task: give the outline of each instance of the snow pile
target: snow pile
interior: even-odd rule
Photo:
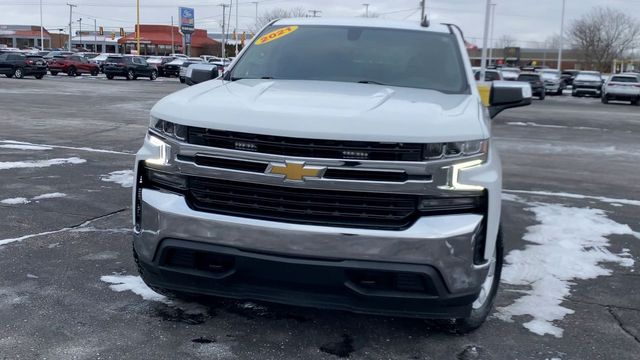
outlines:
[[[0,203],[5,204],[11,205],[26,204],[30,203],[30,202],[27,198],[21,197],[15,197],[17,198],[12,198],[1,200]]]
[[[107,175],[102,175],[100,180],[107,182],[112,182],[117,183],[126,188],[133,186],[134,178],[132,170],[122,170],[120,171],[116,171],[112,172]]]
[[[14,169],[19,168],[39,168],[48,167],[56,165],[73,164],[79,164],[84,163],[87,161],[74,156],[70,158],[59,158],[44,160],[33,160],[13,162],[0,162],[0,170]]]
[[[502,282],[524,288],[520,290],[524,295],[508,306],[497,309],[499,318],[506,321],[513,321],[514,316],[528,315],[533,319],[523,324],[529,330],[540,335],[549,334],[561,338],[564,329],[554,326],[553,321],[560,320],[574,311],[561,305],[569,295],[574,280],[582,280],[611,275],[612,270],[603,267],[602,263],[612,263],[631,268],[635,263],[626,249],[620,254],[611,253],[607,248],[610,244],[606,236],[615,235],[636,235],[628,225],[618,223],[608,218],[603,210],[597,209],[569,207],[558,204],[531,203],[532,207],[525,210],[533,212],[540,224],[529,226],[523,239],[533,244],[526,246],[524,250],[513,250],[505,257],[506,263],[502,273]]]

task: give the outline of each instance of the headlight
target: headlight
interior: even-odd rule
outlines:
[[[187,126],[182,125],[159,119],[152,118],[151,127],[166,136],[177,140],[186,141],[188,129]]]
[[[148,136],[147,140],[153,152],[153,156],[145,160],[146,164],[161,165],[168,165],[170,156],[171,147],[166,143],[159,138],[155,136],[151,135],[146,135]]]
[[[424,160],[435,160],[443,158],[460,158],[481,155],[487,155],[489,140],[476,140],[474,141],[439,143],[433,143],[425,145],[424,150]]]

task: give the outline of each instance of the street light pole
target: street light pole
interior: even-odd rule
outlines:
[[[481,59],[481,63],[480,80],[481,82],[485,80],[486,68],[487,54],[488,38],[489,34],[490,18],[491,4],[491,0],[486,0],[485,19],[483,38],[482,54]]]
[[[493,39],[494,35],[495,19],[495,10],[496,4],[492,2],[491,7],[491,27],[489,39],[489,64],[491,64],[493,60]]]
[[[82,49],[84,49],[84,46],[82,42],[82,26],[81,28],[82,22],[82,18],[79,18],[78,23],[79,21],[79,39]]]
[[[559,44],[558,59],[557,70],[560,71],[562,70],[562,54],[563,50],[564,30],[564,24],[565,12],[566,0],[563,0],[561,16],[561,26]]]
[[[44,49],[44,35],[43,24],[42,5],[42,0],[40,0],[40,37],[41,41],[40,46],[41,51],[45,50]]]
[[[70,9],[69,26],[68,48],[68,51],[71,51],[72,45],[71,47],[72,37],[72,9],[78,6],[73,4],[67,3]]]
[[[171,17],[171,50],[170,54],[172,54],[175,52],[174,37],[174,19],[172,15]]]
[[[97,21],[94,17],[94,38],[93,51],[96,52],[97,52]]]
[[[256,1],[251,3],[255,4],[255,24],[257,27],[258,19],[258,6],[259,2]],[[258,30],[260,29],[256,29],[256,31]]]
[[[225,4],[221,4],[218,6],[222,6],[223,10],[223,14],[222,31],[222,37],[221,41],[222,47],[221,52],[221,56],[224,60],[226,54],[225,53],[225,43],[226,41],[225,36],[226,14],[226,8],[230,5]]]
[[[365,17],[369,18],[369,10],[368,12],[370,4],[366,3],[363,3],[365,4],[361,4],[365,7]]]
[[[137,51],[137,55],[141,55],[140,46],[140,0],[136,0],[136,12],[137,17],[136,26],[136,37]]]

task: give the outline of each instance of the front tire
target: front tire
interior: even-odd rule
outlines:
[[[451,319],[447,325],[449,326],[451,331],[460,334],[468,333],[480,327],[485,322],[493,307],[493,305],[498,289],[500,281],[504,255],[502,230],[499,229],[496,241],[495,255],[490,266],[489,271],[481,289],[478,299],[473,303],[471,313],[469,317],[457,319]]]
[[[16,68],[14,71],[12,76],[16,78],[17,79],[22,79],[24,76],[24,72],[22,68]]]
[[[35,78],[39,80],[43,79],[44,75],[40,74],[39,75],[35,75]]]
[[[126,75],[126,79],[129,80],[134,80],[136,79],[135,72],[132,70],[128,70],[127,74]]]
[[[157,70],[156,72],[155,70],[151,72],[150,79],[152,81],[157,79],[158,75]]]
[[[609,102],[608,98],[605,94],[603,97],[602,95],[601,102],[604,104],[608,104]]]
[[[99,69],[93,69],[90,74],[91,76],[95,76],[94,77],[99,75]]]
[[[106,76],[108,80],[112,80],[114,79],[114,75],[110,74],[107,74]]]
[[[58,75],[58,71],[50,71],[50,74],[53,76],[57,76]]]
[[[77,76],[77,72],[75,68],[73,67],[72,67],[67,70],[67,75],[70,76],[74,77]]]
[[[545,92],[542,92],[539,96],[539,100],[544,100],[546,95],[545,96]]]

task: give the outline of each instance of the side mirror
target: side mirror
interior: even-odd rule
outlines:
[[[506,109],[530,105],[532,102],[532,90],[530,84],[525,82],[503,81],[494,81],[490,91],[489,108],[490,117],[493,118]]]
[[[210,80],[218,78],[220,76],[217,65],[199,64],[195,64],[189,66],[186,73],[185,80],[186,84],[190,86],[204,82]]]

